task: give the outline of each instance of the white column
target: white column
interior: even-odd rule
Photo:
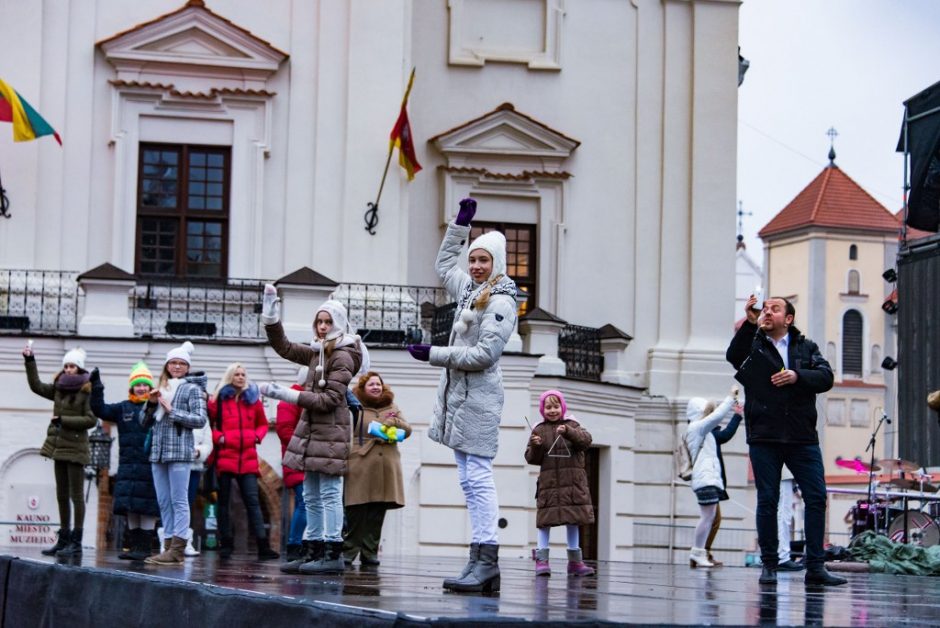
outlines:
[[[536,308],[521,319],[519,323],[519,329],[522,335],[522,345],[524,353],[540,355],[535,374],[544,375],[564,376],[566,372],[566,365],[558,356],[558,333],[567,325],[565,321],[543,310]]]
[[[633,338],[610,323],[599,328],[601,349],[604,359],[604,368],[601,374],[601,381],[625,385],[636,385],[636,377],[629,370],[625,351]]]
[[[77,329],[79,336],[94,336],[130,338],[134,336],[134,328],[129,309],[129,295],[136,283],[134,276],[109,264],[104,264],[78,277],[78,282],[85,294],[83,310],[78,321]]]

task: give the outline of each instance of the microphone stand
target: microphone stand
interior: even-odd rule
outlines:
[[[865,451],[871,450],[868,492],[868,503],[870,509],[873,505],[872,501],[874,485],[875,463],[875,454],[876,436],[882,425],[886,421],[890,422],[885,412],[882,416],[871,435],[871,438]],[[877,523],[877,513],[875,517],[876,525]]]

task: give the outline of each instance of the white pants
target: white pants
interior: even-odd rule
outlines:
[[[492,459],[473,455],[454,450],[460,485],[464,494],[470,518],[472,531],[472,542],[483,544],[498,544],[497,528],[498,514],[498,501],[492,468]]]
[[[777,513],[778,535],[778,558],[781,563],[790,560],[791,535],[791,529],[794,512],[794,479],[781,479],[779,499]]]

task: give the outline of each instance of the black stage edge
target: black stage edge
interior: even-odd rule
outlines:
[[[442,578],[456,574],[464,564],[463,558],[407,555],[383,557],[379,567],[353,566],[340,576],[292,576],[279,572],[280,561],[258,562],[243,552],[222,561],[214,551],[186,560],[183,565],[160,567],[120,560],[114,550],[89,551],[69,564],[41,555],[38,548],[0,548],[0,575],[3,585],[0,601],[0,628],[69,627],[263,628],[269,626],[481,626],[503,624],[534,626],[605,625],[799,625],[903,627],[940,626],[940,578],[867,573],[865,564],[832,565],[847,569],[848,585],[823,590],[803,584],[803,572],[781,573],[777,586],[759,586],[759,569],[728,566],[718,569],[690,569],[688,564],[659,564],[599,561],[597,577],[566,578],[564,554],[558,551],[551,562],[552,576],[535,578],[533,561],[512,550],[500,557],[502,588],[498,596],[462,595],[441,591]]]
[[[2,601],[2,628],[34,626],[204,626],[236,626],[305,625],[300,623],[322,623],[334,626],[374,626],[419,624],[423,622],[402,622],[398,614],[323,603],[301,601],[210,585],[171,580],[149,575],[37,562],[3,555],[0,559],[0,569],[5,583]]]
[[[399,626],[449,626],[521,624],[542,626],[599,625],[611,622],[580,621],[534,622],[520,618],[410,618],[407,613],[373,609],[313,600],[299,599],[133,572],[52,563],[0,555],[0,575],[4,584],[0,604],[0,628],[55,626],[81,627],[88,626],[208,627],[212,626],[241,627],[322,625],[342,627]]]

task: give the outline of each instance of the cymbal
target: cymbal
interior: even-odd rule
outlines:
[[[836,458],[836,465],[859,473],[868,473],[873,470],[879,472],[882,468],[877,465],[872,467],[867,463],[856,458],[854,459],[848,459]]]
[[[919,470],[921,466],[915,462],[907,461],[899,458],[897,459],[882,459],[877,462],[885,472],[893,473],[895,471],[911,472]]]
[[[898,488],[933,493],[938,492],[938,486],[926,481],[922,484],[917,479],[895,478],[888,482],[887,484]]]

